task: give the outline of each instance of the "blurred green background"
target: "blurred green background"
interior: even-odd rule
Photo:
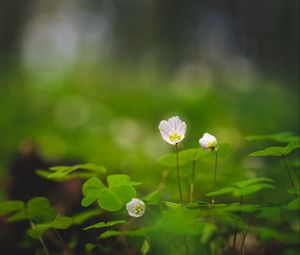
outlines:
[[[245,176],[257,176],[256,168],[262,168],[264,161],[246,158],[247,154],[263,146],[246,143],[244,137],[248,135],[274,133],[281,131],[299,132],[299,2],[290,0],[262,1],[124,1],[113,0],[96,1],[92,0],[22,1],[1,1],[0,14],[0,137],[0,200],[7,198],[5,188],[10,180],[10,165],[25,140],[36,144],[40,155],[47,161],[59,161],[70,160],[103,164],[112,172],[128,173],[132,178],[143,182],[145,191],[151,191],[158,185],[162,177],[163,170],[157,163],[158,157],[174,149],[162,141],[158,129],[159,121],[176,114],[187,123],[187,136],[181,148],[198,147],[198,140],[205,131],[214,134],[220,142],[231,142],[235,149],[229,165],[236,164],[236,169],[227,168],[225,163],[221,170],[220,182],[228,183]],[[279,168],[263,174],[281,181],[282,175]],[[203,172],[199,180],[211,180],[212,174]],[[283,182],[289,185],[285,175]]]

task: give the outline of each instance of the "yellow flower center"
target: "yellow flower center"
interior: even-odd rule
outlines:
[[[208,144],[208,148],[212,150],[214,150],[216,147],[216,142],[209,142]]]
[[[135,214],[139,214],[143,211],[144,207],[142,204],[137,204],[134,208],[134,210]]]
[[[179,133],[174,132],[173,134],[169,135],[169,138],[171,142],[180,140],[181,139],[181,135],[177,134]]]

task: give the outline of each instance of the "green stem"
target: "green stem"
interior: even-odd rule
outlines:
[[[241,254],[244,254],[244,246],[247,235],[249,231],[250,225],[251,224],[248,225],[242,240],[241,249],[240,247]]]
[[[216,152],[215,160],[214,175],[214,190],[216,190],[216,186],[218,185],[216,185],[217,177],[217,171],[218,157],[218,153],[216,149],[215,153]],[[215,197],[213,197],[212,200],[212,204],[216,203],[215,202]]]
[[[41,235],[39,238],[39,240],[43,248],[46,255],[50,255],[50,254],[44,241]],[[35,224],[31,221],[30,220],[30,224],[33,230],[34,228],[35,230]]]
[[[285,155],[282,155],[282,157],[286,170],[288,174],[289,179],[293,188],[294,188],[296,187],[292,178],[292,177],[289,167],[288,167]]]
[[[194,159],[192,163],[192,175],[190,187],[190,203],[194,202],[193,201],[194,184],[195,176],[196,164],[196,160]]]
[[[180,202],[183,207],[183,201],[181,187],[180,177],[179,168],[179,156],[178,145],[177,143],[175,144],[176,150],[176,155],[177,175],[178,186],[180,201]]]
[[[236,225],[234,235],[232,247],[232,250],[234,250],[236,242],[237,234],[238,232],[239,218],[236,223]],[[240,199],[240,207],[242,206],[243,200],[243,196],[241,196]],[[242,216],[242,212],[240,208],[240,216]]]
[[[68,254],[67,247],[64,242],[61,236],[58,231],[54,228],[53,229],[60,242],[63,249],[65,255],[66,254],[67,255]]]

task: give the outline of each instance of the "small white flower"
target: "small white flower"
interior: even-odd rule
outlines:
[[[174,116],[176,117],[169,118],[168,121],[164,120],[160,122],[159,127],[160,132],[163,139],[168,143],[174,145],[180,142],[184,139],[186,131],[186,124],[180,120],[178,116]]]
[[[206,133],[202,136],[203,137],[199,139],[199,143],[202,148],[206,150],[215,150],[217,145],[217,140],[215,136],[208,134],[210,133]]]
[[[143,201],[139,199],[135,198],[134,197],[131,201],[126,204],[126,207],[129,215],[133,217],[140,217],[145,213],[146,207]]]

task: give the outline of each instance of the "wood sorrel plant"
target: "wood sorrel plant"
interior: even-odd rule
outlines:
[[[61,240],[61,252],[67,254],[151,254],[170,254],[180,255],[185,254],[252,254],[246,249],[247,237],[251,235],[253,245],[257,252],[263,249],[267,249],[270,242],[283,244],[289,250],[296,251],[299,240],[297,231],[291,227],[296,221],[289,222],[290,219],[297,219],[296,215],[299,211],[299,188],[290,168],[287,157],[299,147],[299,137],[280,134],[264,136],[252,136],[247,139],[252,141],[263,140],[272,140],[278,142],[285,142],[286,146],[271,147],[249,154],[258,157],[274,156],[279,158],[284,156],[286,169],[294,187],[286,192],[296,197],[287,201],[271,202],[267,198],[261,203],[255,203],[258,192],[269,189],[277,192],[274,180],[265,176],[255,177],[233,182],[226,186],[219,178],[218,185],[223,187],[216,190],[217,161],[223,167],[222,162],[232,151],[232,145],[225,143],[219,143],[215,137],[206,133],[199,142],[204,151],[198,147],[179,151],[177,146],[185,138],[186,124],[176,116],[160,123],[159,129],[163,139],[168,143],[175,146],[176,151],[161,157],[158,163],[169,169],[176,169],[180,203],[167,200],[163,190],[154,190],[146,195],[138,188],[143,183],[132,180],[127,174],[109,174],[105,167],[94,164],[81,164],[73,166],[62,166],[52,167],[47,170],[38,170],[37,174],[43,178],[61,182],[72,179],[83,179],[81,204],[83,211],[70,217],[59,215],[46,198],[42,197],[33,198],[26,203],[22,201],[8,201],[0,203],[0,215],[8,214],[8,222],[23,221],[28,221],[28,235],[41,243],[41,254],[58,254],[48,248],[47,244],[53,242],[51,234],[57,235],[57,239]],[[195,178],[195,170],[196,162],[201,168],[207,164],[214,164],[213,190],[204,189],[203,180]],[[190,194],[190,201],[184,204],[179,169],[192,165],[192,176],[189,190]],[[77,225],[81,231],[74,246],[62,240],[57,230],[68,229],[71,233]],[[76,248],[82,242],[80,234],[84,235],[91,232],[90,239],[85,242],[85,252],[79,252]],[[276,229],[272,227],[273,221],[280,226]],[[129,248],[128,240],[136,241]],[[207,199],[199,200],[201,195],[206,195]],[[198,192],[194,192],[194,186],[200,187]],[[288,225],[288,229],[281,229],[283,225]],[[218,196],[218,204],[214,198]],[[213,198],[210,203],[209,197]]]

